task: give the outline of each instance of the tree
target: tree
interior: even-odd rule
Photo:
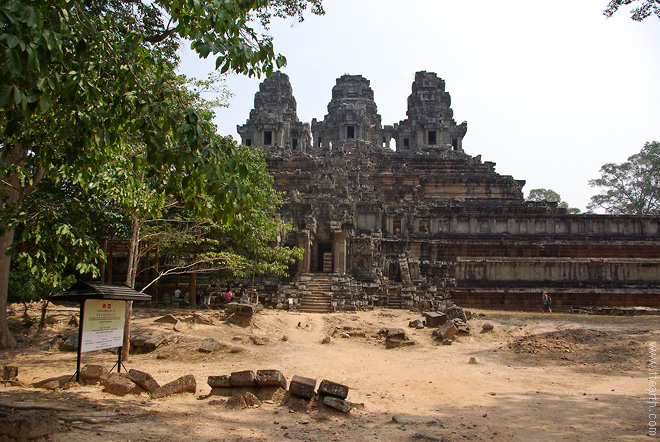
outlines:
[[[660,142],[655,141],[646,143],[640,152],[631,156],[622,164],[608,163],[600,167],[601,177],[589,181],[590,186],[603,188],[600,194],[592,196],[588,209],[592,210],[600,208],[604,208],[607,213],[629,215],[647,215],[660,213]]]
[[[236,151],[236,159],[250,166],[246,177],[248,202],[236,216],[236,223],[217,222],[211,218],[199,217],[174,205],[163,211],[162,218],[144,221],[140,235],[145,244],[139,248],[143,257],[151,249],[156,249],[164,264],[157,272],[157,277],[147,287],[162,277],[170,275],[212,273],[217,280],[225,276],[230,277],[269,273],[282,276],[286,274],[289,265],[302,256],[302,249],[279,246],[279,239],[293,228],[276,216],[282,201],[281,195],[272,188],[273,177],[267,173],[264,152],[251,147],[237,146],[233,140],[225,138],[224,142],[233,144]]]
[[[540,202],[545,201],[553,203],[557,203],[558,208],[566,209],[566,212],[570,214],[575,214],[580,213],[580,209],[576,208],[570,208],[568,203],[562,200],[560,195],[552,189],[547,189],[539,188],[530,190],[528,197],[525,199],[528,201],[535,201]]]
[[[275,54],[271,38],[255,30],[255,20],[264,23],[273,16],[301,16],[308,3],[312,5],[312,12],[321,13],[320,0],[281,0],[270,3],[266,0],[207,2],[192,0],[175,0],[123,2],[119,0],[0,0],[0,144],[0,347],[14,346],[15,342],[8,330],[6,306],[10,258],[7,253],[14,239],[14,229],[22,219],[21,204],[45,176],[66,178],[82,187],[98,182],[99,168],[121,157],[124,148],[123,135],[133,132],[144,144],[145,155],[135,160],[149,163],[153,170],[176,172],[158,187],[164,192],[173,187],[182,188],[184,204],[222,207],[221,219],[228,222],[244,201],[240,179],[204,187],[206,175],[240,174],[240,164],[231,160],[233,152],[218,149],[208,132],[209,128],[194,109],[172,108],[169,98],[173,90],[170,74],[176,62],[175,52],[182,39],[190,40],[194,49],[203,57],[213,54],[221,70],[254,75],[268,74],[286,62],[283,56]]]
[[[99,264],[106,258],[93,236],[99,226],[98,217],[87,217],[89,212],[101,213],[98,206],[99,199],[69,182],[56,182],[50,179],[44,179],[26,199],[23,209],[30,215],[16,227],[17,239],[12,249],[13,262],[11,276],[11,281],[20,282],[21,286],[14,286],[9,293],[9,300],[17,297],[22,300],[43,300],[41,316],[39,327],[43,326],[49,299],[52,294],[68,289],[76,280],[76,276],[89,273],[96,277],[99,272]]]
[[[660,0],[611,0],[603,13],[605,16],[610,17],[622,6],[631,4],[639,1],[643,5],[634,7],[631,11],[631,18],[636,21],[642,21],[653,14],[660,18]]]

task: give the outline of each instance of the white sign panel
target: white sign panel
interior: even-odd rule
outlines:
[[[85,352],[110,348],[122,347],[123,343],[125,318],[126,301],[94,299],[87,299],[85,303],[83,321],[83,327],[81,347],[81,352]]]

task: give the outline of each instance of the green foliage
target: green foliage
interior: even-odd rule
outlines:
[[[592,197],[588,208],[592,210],[603,207],[607,213],[615,214],[642,215],[656,214],[660,213],[660,142],[655,141],[646,143],[640,152],[631,156],[622,164],[608,163],[600,167],[601,178],[589,180],[590,186],[603,188],[602,192]]]
[[[561,202],[561,198],[559,194],[553,190],[549,189],[537,188],[539,189],[532,189],[526,199],[528,201],[539,201],[537,202],[543,201],[554,202],[558,203]]]
[[[547,189],[540,188],[536,189],[531,189],[526,199],[528,201],[535,201],[540,202],[544,201],[556,203],[559,208],[566,209],[567,213],[571,214],[575,214],[580,213],[580,209],[576,208],[571,208],[568,203],[562,200],[560,195],[552,189]]]
[[[246,166],[244,205],[232,223],[219,222],[211,218],[196,217],[177,208],[171,209],[165,219],[146,223],[141,234],[150,241],[158,241],[160,255],[166,259],[171,274],[195,271],[213,273],[215,279],[256,274],[272,274],[284,276],[291,264],[302,257],[302,249],[279,246],[279,239],[293,228],[279,219],[276,213],[282,202],[280,195],[272,188],[273,177],[267,173],[264,152],[250,147],[238,146],[229,138],[224,138],[222,142],[231,144],[237,162]]]
[[[41,297],[37,290],[38,285],[38,281],[33,277],[31,273],[14,269],[10,274],[9,282],[8,297],[8,302],[17,302],[24,303],[41,300]]]
[[[175,198],[179,205],[197,216],[212,216],[218,223],[234,223],[244,206],[255,204],[245,182],[249,167],[237,160],[234,146],[216,137],[208,108],[190,105],[190,97],[175,72],[179,43],[187,39],[202,58],[213,54],[221,71],[253,75],[269,74],[286,62],[283,56],[275,53],[271,38],[255,29],[259,22],[266,24],[271,17],[297,16],[298,20],[309,2],[313,13],[322,13],[319,0],[218,0],[210,1],[188,0],[133,1],[109,0],[0,0],[0,233],[4,244],[11,243],[14,228],[22,229],[17,259],[34,275],[46,281],[39,268],[49,269],[48,257],[59,257],[52,269],[72,265],[82,272],[92,271],[97,254],[88,237],[66,221],[38,226],[27,223],[42,221],[23,205],[43,177],[108,194],[108,204],[122,207],[135,216],[157,216],[166,198]],[[4,310],[9,270],[5,244],[0,252],[0,309]],[[9,344],[6,315],[0,314],[0,346]],[[35,256],[21,250],[30,244],[53,251]],[[49,237],[62,239],[62,243],[42,242]],[[74,260],[65,250],[79,251]],[[47,283],[55,287],[61,280]]]
[[[99,220],[98,216],[88,216],[90,212],[99,212],[98,199],[83,189],[66,182],[57,182],[47,179],[41,182],[24,203],[23,207],[30,216],[23,222],[17,225],[17,240],[13,248],[13,281],[23,281],[24,286],[19,290],[9,293],[10,299],[16,296],[23,297],[27,296],[32,300],[46,298],[51,294],[68,289],[75,281],[77,275],[86,274],[98,276],[98,264],[104,260],[104,255],[96,241],[87,234],[96,229],[101,230],[97,224],[91,226],[90,219]]]
[[[653,14],[660,18],[660,1],[656,0],[611,0],[603,13],[605,16],[610,17],[622,6],[638,2],[642,3],[641,6],[637,6],[631,9],[631,18],[636,21],[642,21]]]

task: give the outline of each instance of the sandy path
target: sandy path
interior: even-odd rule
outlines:
[[[644,349],[648,340],[660,341],[655,317],[613,318],[519,313],[485,312],[487,317],[470,321],[474,333],[449,346],[438,346],[432,341],[430,329],[416,330],[407,327],[409,321],[422,317],[414,312],[388,310],[379,311],[322,315],[266,311],[258,316],[253,326],[244,328],[217,321],[216,325],[187,325],[180,334],[172,331],[172,325],[156,325],[152,319],[163,312],[138,311],[133,328],[165,332],[172,342],[150,354],[134,355],[126,366],[151,373],[162,384],[190,372],[197,377],[198,393],[150,400],[146,396],[118,398],[101,392],[99,387],[84,387],[57,392],[6,387],[0,389],[0,401],[6,402],[20,398],[64,403],[80,401],[112,407],[152,411],[153,417],[98,427],[98,432],[74,429],[57,433],[53,441],[112,440],[286,441],[367,440],[408,441],[418,431],[453,440],[538,441],[648,441],[647,397],[648,381]],[[339,382],[350,386],[349,401],[365,404],[347,416],[329,412],[295,413],[271,403],[260,408],[237,411],[196,398],[209,393],[206,377],[250,369],[279,369],[288,379],[296,375]],[[46,352],[27,347],[20,351],[6,352],[2,358],[21,368],[19,379],[29,383],[70,372],[76,356],[58,351]],[[388,350],[375,336],[381,327],[402,327],[415,342],[414,346]],[[543,333],[568,331],[601,332],[576,354],[565,342]],[[538,336],[542,345],[538,354],[518,354],[508,347],[519,339]],[[391,423],[393,413],[437,417],[439,425]],[[613,344],[604,338],[616,339],[636,350],[629,360],[604,355]],[[226,350],[206,355],[196,351],[200,341],[211,336],[227,346]],[[112,366],[113,356],[102,352],[83,356],[85,364],[100,361]],[[495,324],[494,333],[478,333],[485,321]],[[267,345],[253,345],[251,337],[268,338]],[[337,328],[331,344],[320,343]],[[353,338],[340,338],[341,332],[353,333]],[[562,360],[563,351],[577,362]],[[589,350],[592,359],[578,359]],[[473,355],[478,364],[467,363]]]

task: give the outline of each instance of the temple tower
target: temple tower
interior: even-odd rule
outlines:
[[[467,121],[457,125],[453,118],[453,111],[450,106],[451,102],[450,94],[445,91],[445,82],[434,73],[422,71],[416,73],[412,88],[412,93],[408,98],[408,104],[407,119],[400,122],[395,128],[397,142],[396,147],[397,152],[418,151],[424,149],[442,148],[462,151],[462,142],[467,130]]]
[[[314,151],[323,154],[331,151],[333,145],[335,146],[362,141],[377,146],[389,141],[392,135],[392,126],[386,127],[384,131],[381,125],[381,117],[378,113],[373,91],[370,87],[370,81],[359,75],[344,75],[336,80],[336,84],[332,90],[332,98],[327,107],[328,113],[322,121],[312,120]]]
[[[241,137],[243,145],[261,147],[268,152],[276,152],[282,150],[287,150],[307,152],[311,144],[311,136],[309,123],[303,123],[298,120],[296,100],[293,96],[293,90],[288,76],[280,71],[276,71],[272,76],[264,81],[255,95],[254,104],[254,109],[250,112],[250,116],[244,125],[237,125],[237,130]]]

